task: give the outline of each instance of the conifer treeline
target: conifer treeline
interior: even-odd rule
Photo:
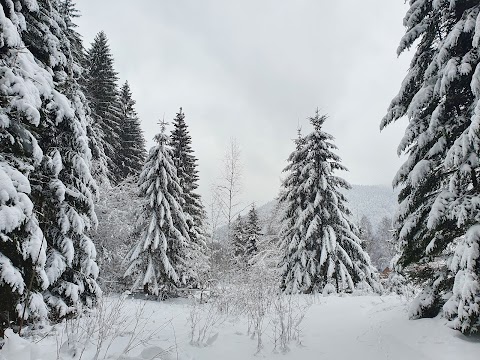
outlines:
[[[84,70],[82,54],[72,19],[75,13],[71,2],[41,1],[1,1],[0,26],[2,30],[0,77],[1,120],[0,133],[0,302],[3,326],[20,318],[28,320],[50,316],[59,318],[76,312],[82,305],[91,306],[100,293],[96,280],[98,272],[95,247],[87,234],[95,225],[94,198],[97,187],[90,170],[91,152],[87,131],[93,123],[89,106],[84,90]]]
[[[139,120],[134,108],[135,102],[132,98],[131,90],[127,81],[119,90],[117,83],[118,78],[113,66],[113,58],[107,40],[106,34],[102,31],[95,38],[87,53],[85,62],[86,70],[85,92],[89,101],[92,119],[92,129],[90,136],[92,142],[94,170],[94,177],[100,181],[105,181],[115,184],[128,176],[136,176],[140,173],[145,157],[145,141],[140,128]]]
[[[21,322],[47,318],[58,319],[78,313],[84,306],[92,307],[101,293],[97,280],[100,272],[96,262],[96,248],[89,236],[97,224],[94,203],[98,191],[97,183],[114,186],[125,179],[140,176],[139,185],[141,194],[149,204],[143,211],[143,219],[149,223],[143,229],[143,241],[149,241],[151,246],[142,249],[147,251],[146,274],[142,283],[156,292],[159,282],[177,285],[198,283],[200,275],[208,266],[206,259],[204,223],[206,216],[200,197],[196,192],[199,174],[182,108],[173,122],[175,127],[170,138],[163,132],[155,138],[159,145],[153,148],[146,163],[145,142],[128,82],[119,87],[106,35],[101,31],[86,52],[73,20],[79,16],[72,0],[53,0],[49,2],[39,1],[20,1],[21,7],[5,0],[0,3],[2,37],[0,102],[0,304],[2,328]],[[154,266],[162,270],[148,273]],[[158,248],[164,249],[159,253],[153,252]]]
[[[17,5],[10,1],[0,1],[0,27],[2,36],[0,58],[0,317],[2,329],[13,323],[48,318],[57,319],[78,313],[82,307],[93,306],[101,291],[97,283],[98,271],[95,245],[89,236],[97,224],[94,203],[98,191],[97,182],[104,182],[113,185],[129,176],[138,176],[145,160],[145,143],[129,86],[127,82],[120,88],[105,34],[100,32],[87,52],[84,48],[74,21],[78,13],[72,0],[34,1],[20,0]]]
[[[177,112],[171,137],[165,134],[165,123],[155,139],[157,143],[146,157],[145,144],[128,81],[120,89],[106,35],[100,31],[89,49],[85,51],[74,21],[78,15],[73,0],[0,0],[0,329],[27,321],[49,318],[56,320],[79,313],[82,308],[94,306],[101,293],[95,246],[90,236],[97,223],[94,204],[99,184],[115,185],[130,176],[139,177],[140,194],[144,200],[138,228],[140,236],[129,254],[126,275],[131,276],[148,292],[158,294],[162,288],[198,284],[208,268],[204,226],[206,215],[198,193],[198,173],[183,110]],[[479,157],[480,109],[480,5],[474,1],[449,1],[413,0],[405,18],[407,31],[400,44],[399,53],[418,42],[409,72],[381,124],[382,128],[404,116],[410,120],[399,149],[409,157],[397,174],[393,185],[401,187],[399,198],[400,208],[395,220],[395,235],[400,251],[395,270],[415,276],[424,287],[410,313],[411,318],[430,317],[442,311],[455,328],[465,333],[477,332],[480,326],[480,161]],[[364,250],[341,190],[350,186],[334,172],[345,169],[334,151],[333,137],[322,130],[326,118],[317,112],[310,120],[314,131],[297,139],[296,149],[290,156],[280,200],[286,208],[281,235],[281,288],[288,293],[349,291],[359,287],[380,291],[376,272]],[[260,232],[256,210],[252,206],[246,225],[239,216],[232,239],[235,260],[246,266],[258,251]]]

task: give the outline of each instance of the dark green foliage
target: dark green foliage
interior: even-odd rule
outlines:
[[[138,117],[134,108],[135,102],[132,98],[132,96],[128,82],[125,82],[120,91],[119,98],[121,113],[119,126],[120,132],[120,138],[121,150],[118,154],[119,173],[121,179],[125,179],[130,176],[138,177],[144,163],[146,155],[145,146],[145,141]]]
[[[245,255],[249,261],[257,252],[258,250],[258,243],[261,235],[261,231],[259,223],[258,215],[254,203],[248,213],[248,216],[246,226],[246,230],[245,232],[246,238]]]
[[[234,258],[238,261],[243,260],[245,254],[246,248],[246,226],[245,222],[239,214],[233,225],[231,237],[232,246]]]
[[[123,179],[119,170],[121,159],[119,156],[122,152],[120,135],[121,107],[119,102],[117,84],[118,78],[113,66],[114,61],[107,40],[106,34],[102,31],[96,36],[87,53],[87,62],[88,70],[86,87],[87,89],[87,97],[89,101],[92,112],[92,131],[89,135],[94,138],[94,142],[99,151],[94,153],[94,160],[99,161],[100,165],[95,175],[98,179],[106,176],[111,182],[115,183]],[[107,169],[103,169],[103,163],[107,165]]]
[[[191,260],[191,278],[190,283],[194,283],[208,271],[208,263],[205,230],[206,212],[202,203],[200,195],[196,191],[199,179],[197,167],[197,160],[194,154],[191,143],[191,139],[185,119],[185,115],[181,107],[173,121],[174,128],[170,137],[170,144],[172,148],[172,158],[176,168],[180,186],[182,189],[182,207],[185,214],[188,227],[188,231],[193,251]]]

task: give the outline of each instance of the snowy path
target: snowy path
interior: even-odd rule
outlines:
[[[248,359],[303,360],[316,359],[348,360],[355,359],[382,360],[443,360],[480,360],[480,336],[468,338],[444,325],[445,319],[426,319],[413,321],[407,320],[406,303],[395,296],[367,296],[321,297],[316,298],[307,313],[302,325],[301,345],[291,344],[289,353],[284,354],[273,351],[272,333],[271,324],[266,323],[263,339],[265,346],[261,353],[256,355],[256,341],[246,335],[247,327],[245,319],[229,319],[215,329],[213,333],[218,332],[218,337],[210,346],[198,347],[190,345],[190,328],[187,319],[192,309],[188,300],[178,300],[163,302],[132,300],[127,300],[121,312],[134,315],[140,305],[145,304],[140,324],[146,324],[145,334],[155,334],[148,343],[140,343],[125,358],[119,355],[127,342],[131,333],[126,332],[115,340],[106,359],[140,360],[145,359],[182,360],[241,360]],[[0,351],[0,360],[42,360],[61,359],[65,360],[94,359],[95,345],[91,340],[80,358],[80,351],[72,351],[72,346],[64,351],[65,333],[58,327],[56,337],[53,333],[34,345],[27,344],[17,339]],[[161,349],[173,349],[167,355],[157,356]]]
[[[305,333],[305,343],[311,352],[321,354],[324,359],[350,359],[354,358],[377,359],[453,359],[458,358],[458,349],[470,345],[472,352],[477,351],[476,359],[480,350],[480,343],[471,344],[457,338],[455,332],[443,326],[442,321],[432,320],[426,320],[408,321],[405,309],[405,304],[393,297],[386,298],[374,297],[357,297],[331,298],[323,299],[324,303],[313,307],[305,323],[305,328],[312,330]],[[321,322],[320,327],[315,321]]]
[[[320,298],[309,310],[303,324],[302,346],[293,345],[290,352],[286,354],[273,354],[271,350],[272,346],[267,344],[261,356],[268,359],[302,360],[315,359],[337,359],[402,360],[406,359],[419,360],[436,360],[447,359],[480,360],[480,338],[469,339],[457,332],[445,327],[443,319],[427,319],[412,321],[408,320],[405,303],[395,296],[381,297],[366,296],[364,297],[336,297]],[[217,341],[212,347],[201,349],[190,349],[190,354],[195,360],[222,359],[235,360],[255,358],[255,342],[246,336],[240,336],[234,333],[245,329],[238,325],[229,331],[221,332]]]

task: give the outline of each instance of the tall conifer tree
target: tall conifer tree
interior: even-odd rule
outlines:
[[[129,264],[124,276],[132,276],[135,280],[133,288],[143,285],[145,292],[159,293],[162,287],[179,286],[187,281],[187,254],[190,250],[188,228],[185,215],[182,208],[182,191],[174,163],[172,159],[172,149],[168,146],[169,139],[165,132],[165,123],[161,123],[161,133],[154,136],[157,143],[150,151],[139,179],[140,194],[145,198],[145,204],[139,220],[139,225],[142,230],[141,237],[129,253],[127,260]]]
[[[466,333],[477,331],[480,326],[480,254],[478,250],[480,235],[479,139],[480,109],[480,60],[479,55],[480,29],[479,2],[466,0],[448,1],[410,1],[410,7],[404,19],[406,31],[397,50],[399,55],[418,41],[409,71],[398,94],[393,100],[381,124],[381,129],[405,115],[410,120],[397,152],[408,154],[408,158],[396,175],[393,184],[401,187],[395,237],[400,244],[400,256],[396,266],[399,270],[421,263],[412,274],[418,275],[425,283],[424,290],[415,301],[410,314],[412,318],[434,316],[441,310],[446,298],[450,298],[443,308],[445,313],[453,322],[454,327]]]
[[[231,238],[233,255],[236,261],[243,260],[245,254],[246,246],[246,233],[245,235],[246,225],[244,220],[239,214],[233,225],[232,233]]]
[[[348,182],[333,174],[337,170],[347,170],[340,162],[340,158],[331,150],[337,149],[332,142],[333,137],[321,130],[327,116],[320,116],[317,109],[315,116],[309,119],[314,129],[312,133],[296,140],[296,150],[289,156],[289,165],[284,169],[288,174],[284,181],[280,201],[286,208],[281,235],[281,244],[284,255],[280,264],[282,273],[282,289],[288,293],[308,293],[334,289],[338,291],[352,290],[360,283],[375,290],[379,290],[376,274],[368,256],[361,247],[361,240],[356,236],[357,231],[350,218],[350,212],[347,207],[347,201],[340,189],[349,189]]]
[[[95,187],[89,171],[90,154],[85,131],[85,116],[82,104],[82,95],[76,84],[75,77],[76,65],[72,57],[65,18],[60,12],[60,2],[55,0],[48,3],[32,1],[24,2],[18,7],[9,2],[2,7],[1,28],[10,30],[3,34],[4,47],[1,71],[2,92],[0,96],[2,103],[2,129],[0,152],[0,173],[6,189],[2,187],[0,219],[8,215],[9,221],[0,220],[0,289],[1,307],[12,317],[22,317],[28,320],[47,317],[48,309],[40,291],[50,305],[57,306],[51,302],[52,292],[61,276],[75,264],[75,274],[69,279],[70,285],[63,286],[69,297],[78,297],[70,304],[72,311],[77,311],[80,303],[91,303],[99,293],[95,278],[97,273],[94,248],[84,232],[95,219],[91,194]],[[73,259],[69,263],[64,257],[66,253]],[[52,256],[56,249],[61,253],[58,257]]]
[[[248,213],[246,228],[246,242],[245,255],[248,261],[257,253],[259,240],[261,235],[261,231],[259,223],[258,213],[257,212],[254,203]]]
[[[173,160],[177,170],[177,174],[183,194],[183,208],[185,213],[192,250],[190,262],[191,264],[191,280],[194,284],[197,278],[203,274],[208,270],[208,265],[205,230],[206,212],[202,203],[200,195],[196,191],[199,179],[197,167],[197,160],[193,153],[191,143],[191,139],[185,119],[185,115],[181,107],[173,122],[174,128],[170,136],[173,153]]]
[[[42,122],[41,109],[44,99],[52,97],[53,87],[53,80],[48,71],[38,64],[30,51],[26,48],[22,37],[27,29],[23,20],[26,13],[38,10],[38,3],[21,1],[21,9],[15,8],[13,2],[0,6],[0,26],[3,30],[1,39],[0,68],[0,149],[0,307],[2,311],[1,327],[8,327],[11,322],[23,316],[28,319],[47,318],[47,307],[40,293],[48,287],[48,281],[44,268],[46,257],[46,246],[31,197],[30,175],[42,160],[43,154],[32,132]]]
[[[131,91],[128,82],[125,82],[120,91],[119,98],[121,112],[120,121],[120,134],[121,152],[119,152],[119,170],[121,178],[125,178],[129,176],[133,176],[137,177],[140,173],[146,157],[145,148],[145,140],[140,125],[140,121],[134,108],[135,102],[132,98]]]
[[[106,34],[102,31],[95,38],[87,54],[87,62],[88,70],[86,88],[87,86],[87,97],[90,103],[93,121],[91,134],[92,140],[96,150],[93,154],[95,162],[98,163],[95,173],[97,179],[104,181],[106,176],[109,181],[115,183],[122,179],[119,169],[121,162],[119,155],[122,152],[120,134],[121,108],[119,101],[117,84],[118,78],[113,65],[113,58],[107,40]],[[105,170],[105,163],[107,167]]]
[[[31,176],[32,196],[36,209],[40,215],[40,225],[47,242],[47,257],[46,270],[50,285],[45,297],[53,311],[52,316],[62,317],[68,314],[77,313],[83,305],[91,306],[101,292],[96,282],[98,271],[95,248],[87,233],[96,222],[93,201],[96,185],[90,173],[91,152],[88,145],[86,107],[86,100],[77,81],[81,75],[81,64],[77,62],[70,38],[70,29],[61,13],[62,5],[61,1],[52,1],[48,4],[39,1],[39,11],[34,14],[27,14],[26,20],[30,29],[24,41],[35,57],[54,73],[55,90],[59,92],[45,103],[45,118],[36,129],[37,142],[43,151],[42,163]]]
[[[78,100],[82,102],[82,106],[87,122],[87,133],[90,149],[92,153],[91,168],[92,175],[98,182],[103,183],[110,184],[109,175],[108,160],[104,150],[103,137],[103,132],[94,121],[89,103],[86,98],[88,94],[88,81],[89,71],[86,51],[83,44],[81,35],[77,31],[77,26],[74,20],[80,17],[80,13],[77,9],[73,0],[61,0],[60,13],[65,23],[66,29],[66,35],[70,42],[70,50],[71,56],[70,61],[74,61],[74,67],[75,79],[81,90],[81,96]]]

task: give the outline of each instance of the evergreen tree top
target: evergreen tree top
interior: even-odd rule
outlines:
[[[318,107],[315,112],[315,116],[314,117],[310,117],[309,119],[315,130],[319,131],[328,117],[326,114],[320,115]]]
[[[294,177],[300,174],[305,174],[310,171],[312,175],[320,170],[328,176],[333,175],[333,170],[338,170],[349,171],[346,167],[340,163],[341,159],[338,155],[333,152],[337,147],[331,142],[335,137],[322,130],[323,125],[328,118],[328,115],[320,115],[318,108],[315,115],[309,118],[309,120],[313,127],[313,131],[304,137],[298,130],[298,138],[294,141],[296,145],[296,150],[290,154],[288,159],[289,163],[283,171],[288,172]],[[350,185],[343,179],[337,178],[336,184],[346,189],[350,189]]]
[[[258,214],[254,203],[252,203],[252,205],[248,213],[248,229],[250,233],[251,234],[255,234],[259,235],[260,231],[260,228]]]
[[[127,79],[122,86],[121,91],[129,94],[130,96],[131,94],[131,92],[130,87]]]
[[[164,145],[169,143],[169,138],[166,134],[166,128],[168,124],[163,118],[158,124],[160,125],[160,132],[157,134],[156,134],[154,138],[156,142],[160,145]]]
[[[132,94],[128,81],[125,81],[120,90],[120,99],[123,100],[122,102],[126,108],[126,112],[129,112],[128,116],[132,116],[136,117],[137,115],[135,109],[134,111],[134,106],[136,103],[134,99],[132,98]]]
[[[185,115],[181,106],[173,121],[174,128],[171,134],[171,145],[173,149],[175,164],[177,167],[179,177],[183,188],[186,193],[190,193],[195,190],[198,186],[197,182],[198,180],[197,160],[193,154],[193,150],[191,144],[191,137],[188,130],[188,127],[185,121]]]
[[[194,152],[191,147],[191,136],[189,135],[188,128],[185,121],[185,114],[181,106],[173,121],[174,128],[171,135],[172,141],[172,146],[177,149],[177,152],[181,152],[178,155],[186,158],[191,161],[197,161],[188,156],[188,155]]]
[[[60,14],[64,17],[67,29],[71,29],[76,28],[79,26],[73,22],[72,19],[81,17],[80,12],[77,8],[73,0],[64,0],[61,2],[60,9]]]
[[[235,218],[234,227],[234,233],[236,232],[239,234],[244,232],[245,228],[245,222],[243,218],[242,218],[240,214],[238,214],[236,220]]]
[[[95,37],[88,52],[88,56],[90,75],[94,83],[101,81],[109,81],[113,93],[116,86],[116,83],[118,79],[118,75],[113,66],[114,62],[112,53],[109,46],[107,37],[104,31],[100,31]]]

